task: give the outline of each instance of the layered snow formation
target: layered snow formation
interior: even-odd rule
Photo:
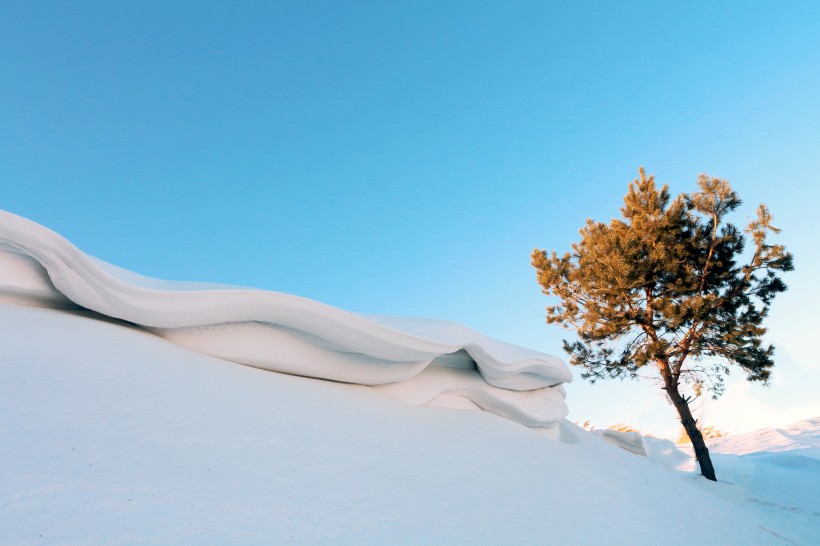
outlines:
[[[89,310],[104,316],[127,321],[186,348],[237,363],[288,374],[375,387],[386,394],[416,405],[482,409],[528,426],[550,429],[567,414],[563,384],[573,379],[567,365],[556,357],[497,341],[465,327],[445,321],[362,316],[304,298],[276,292],[219,285],[158,280],[133,273],[87,255],[59,235],[36,223],[0,210],[0,304],[43,307],[75,311]]]

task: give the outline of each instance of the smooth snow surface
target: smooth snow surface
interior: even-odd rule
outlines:
[[[648,446],[649,459],[623,451],[565,421],[545,435],[485,412],[423,408],[400,403],[371,388],[280,374],[235,364],[180,347],[138,328],[91,313],[0,305],[0,538],[0,544],[31,545],[454,544],[687,545],[704,543],[725,545],[816,544],[818,516],[809,505],[786,499],[751,498],[745,485],[707,482],[692,472],[671,471],[651,462],[664,451]],[[785,468],[816,488],[817,466],[802,463]],[[791,436],[817,448],[816,419]],[[767,476],[751,473],[748,483],[761,483]],[[718,476],[729,474],[722,461],[717,461]]]
[[[643,436],[634,432],[626,433],[609,430],[593,432],[621,448],[646,457],[650,461],[668,470],[677,471],[690,476],[703,490],[711,495],[745,506],[756,525],[770,535],[772,544],[803,544],[812,545],[820,543],[820,433],[820,417],[797,422],[788,427],[775,429],[764,429],[749,433],[729,436],[707,442],[716,470],[719,484],[710,483],[698,477],[698,472],[691,445],[676,445],[669,440]]]
[[[573,379],[567,365],[558,358],[495,340],[462,326],[444,321],[361,316],[307,299],[280,293],[218,285],[150,279],[86,255],[54,232],[21,217],[0,210],[0,303],[68,309],[86,308],[107,317],[128,321],[182,346],[226,360],[283,373],[371,386],[384,385],[383,392],[408,402],[424,405],[451,405],[456,398],[462,406],[477,408],[535,427],[553,428],[567,413],[562,384]]]
[[[723,473],[719,476],[725,483],[734,485],[734,493],[750,503],[752,509],[758,513],[757,519],[767,527],[784,537],[797,536],[813,537],[806,544],[820,544],[820,417],[794,423],[786,428],[766,429],[740,435],[726,437],[710,442],[710,449],[714,454],[714,464]]]

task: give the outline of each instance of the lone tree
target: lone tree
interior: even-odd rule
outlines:
[[[756,219],[745,229],[755,248],[744,265],[739,265],[747,237],[735,226],[725,222],[726,215],[742,203],[727,181],[701,175],[698,181],[699,191],[670,200],[668,185],[658,189],[653,178],[641,168],[639,178],[631,182],[621,210],[623,219],[613,219],[609,225],[589,220],[580,231],[582,241],[572,245],[572,252],[562,256],[535,249],[531,258],[544,293],[558,298],[559,304],[547,307],[546,321],[577,330],[578,341],[563,343],[573,365],[584,367],[581,376],[593,382],[606,378],[636,378],[647,364],[657,369],[664,390],[693,445],[703,476],[716,481],[714,469],[702,434],[690,409],[690,402],[706,388],[717,398],[723,391],[730,364],[736,364],[746,372],[750,381],[768,382],[773,364],[774,347],[764,345],[761,338],[766,331],[762,324],[774,295],[787,289],[776,273],[793,269],[791,254],[781,245],[767,244],[768,232],[779,233],[765,204],[758,207]]]

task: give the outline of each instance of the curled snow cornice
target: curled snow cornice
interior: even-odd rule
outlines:
[[[228,360],[280,372],[365,385],[381,385],[408,381],[430,366],[476,370],[492,390],[535,391],[571,381],[572,375],[564,362],[555,357],[495,340],[462,326],[444,321],[362,316],[298,296],[269,291],[210,284],[158,280],[133,273],[87,255],[58,234],[34,222],[0,210],[0,301],[60,307],[75,305],[106,316],[131,322],[181,345]],[[482,394],[482,407],[491,405]]]

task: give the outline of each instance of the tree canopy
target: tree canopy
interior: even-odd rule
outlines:
[[[639,178],[631,182],[619,217],[606,224],[589,219],[580,231],[581,241],[572,245],[572,252],[559,255],[535,249],[531,258],[544,294],[557,297],[558,303],[547,307],[546,321],[576,330],[578,340],[563,342],[572,364],[583,368],[581,376],[592,381],[608,378],[636,377],[647,364],[658,370],[667,394],[678,411],[689,436],[699,432],[688,408],[689,398],[680,393],[680,382],[688,383],[697,395],[706,387],[716,397],[724,391],[724,378],[733,363],[743,369],[751,381],[768,382],[774,362],[774,347],[763,343],[763,321],[776,294],[787,289],[777,273],[793,269],[792,257],[782,245],[767,243],[769,233],[779,233],[765,204],[758,207],[756,217],[743,231],[727,221],[727,215],[739,207],[742,202],[726,180],[700,175],[696,192],[671,198],[667,185],[659,189],[641,167]],[[703,457],[708,458],[708,452],[697,454],[703,470]],[[751,240],[752,248],[746,249],[747,239]]]

